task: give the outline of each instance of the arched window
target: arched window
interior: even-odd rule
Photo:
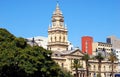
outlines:
[[[52,41],[52,36],[51,38],[51,43]]]
[[[60,35],[59,40],[61,43],[61,37]]]
[[[65,35],[63,38],[63,42],[65,42]]]
[[[104,70],[106,70],[105,67],[104,65]]]
[[[110,71],[111,67],[109,64],[109,69]]]
[[[55,37],[55,43],[56,41],[56,35]]]
[[[94,66],[94,70],[96,70],[95,64]]]
[[[61,64],[62,68],[64,67],[64,63]]]

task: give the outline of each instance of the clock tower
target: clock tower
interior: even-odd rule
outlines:
[[[68,39],[67,41],[68,33],[67,35],[68,32],[66,27],[64,23],[64,18],[62,13],[59,7],[58,3],[57,3],[55,11],[53,13],[52,18],[52,22],[51,20],[52,24],[53,25],[49,25],[48,32],[48,50],[57,51],[64,51],[68,50]]]

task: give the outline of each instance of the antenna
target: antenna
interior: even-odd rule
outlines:
[[[58,5],[59,1],[59,0],[56,1]]]
[[[57,4],[58,7],[59,4],[59,0],[56,0]]]

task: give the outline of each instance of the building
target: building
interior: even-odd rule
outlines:
[[[39,36],[28,38],[26,39],[28,44],[32,46],[33,46],[37,45],[46,49],[48,49],[47,44],[48,46],[48,37]],[[70,50],[74,49],[74,47],[70,41],[68,41],[68,50]]]
[[[66,27],[65,27],[63,14],[62,13],[60,9],[58,3],[56,7],[56,8],[52,16],[52,24],[53,25],[49,26],[48,31],[48,49],[53,51],[58,50],[62,51],[67,50],[68,50],[68,38],[67,40],[68,36],[67,32],[68,34],[68,32]]]
[[[86,73],[85,65],[85,61],[82,60],[82,58],[84,55],[80,50],[76,48],[77,49],[66,51],[54,51],[53,55],[52,53],[52,58],[55,62],[61,66],[61,68],[71,72],[73,75],[76,75],[75,71],[75,67],[74,69],[73,66],[74,59],[78,59],[80,63],[80,65],[83,67],[78,69],[79,75],[79,77],[85,77]]]
[[[99,52],[103,52],[103,54],[107,54],[111,52],[112,46],[112,44],[110,43],[98,42],[94,42],[92,37],[90,36],[83,36],[81,40],[82,44],[82,52],[84,53],[88,53],[90,55],[96,55],[98,51]]]
[[[60,9],[58,3],[52,17],[52,25],[49,26],[48,31],[48,45],[47,45],[49,50],[53,51],[52,58],[53,60],[61,66],[61,68],[65,69],[69,71],[74,75],[76,75],[75,70],[76,69],[72,68],[74,60],[77,59],[79,60],[80,64],[81,66],[83,66],[78,69],[79,77],[85,77],[86,75],[86,65],[84,60],[82,60],[83,55],[84,57],[85,52],[86,52],[91,55],[93,50],[96,52],[96,49],[100,51],[106,50],[104,51],[110,52],[111,50],[112,45],[107,43],[97,42],[98,43],[93,43],[93,38],[88,36],[82,37],[82,45],[84,45],[82,51],[81,50],[77,48],[78,49],[74,48],[75,49],[71,48],[71,50],[68,50],[68,45],[69,47],[68,40],[68,31],[66,27],[65,27],[63,14],[62,13]],[[106,61],[102,61],[101,68],[101,73],[102,77],[109,77],[111,72],[111,67],[107,65],[109,64],[110,65],[112,64],[109,61],[105,60]],[[90,65],[89,70],[89,77],[93,77],[97,75],[99,71],[98,70],[98,64],[99,64],[97,60],[89,60]],[[115,69],[114,67],[114,72],[118,72],[117,68],[118,66],[117,67],[118,62],[114,63]]]
[[[77,48],[72,48],[69,50],[68,51],[69,45],[69,43],[67,37],[68,39],[68,31],[66,27],[65,27],[63,14],[62,13],[60,9],[58,3],[52,17],[52,24],[53,25],[49,26],[48,31],[48,50],[49,50],[53,51],[52,58],[56,63],[57,63],[63,68],[69,71],[74,75],[75,75],[75,71],[72,67],[73,61],[75,59],[79,59],[82,65],[84,65],[84,67],[85,67],[85,62],[81,60],[81,59],[83,55],[83,53],[78,48],[76,49]],[[82,69],[79,69],[79,76],[82,77],[82,76],[84,77],[86,73],[85,68],[84,68],[80,68]]]
[[[83,47],[83,53],[80,49],[76,48],[73,48],[72,44],[69,42],[67,38],[68,38],[68,31],[66,27],[65,27],[63,14],[62,13],[60,9],[58,3],[56,7],[56,8],[52,16],[52,25],[49,26],[48,31],[48,38],[40,37],[35,37],[26,39],[28,44],[30,44],[32,46],[36,45],[44,47],[44,48],[52,51],[52,53],[51,57],[54,61],[60,65],[62,69],[65,69],[70,72],[74,75],[76,75],[75,70],[75,68],[73,68],[73,64],[75,59],[78,59],[81,66],[78,70],[79,77],[86,77],[86,64],[84,60],[82,60],[83,55],[84,57],[85,52],[86,52],[91,55],[92,54],[97,51],[101,51],[105,50],[105,51],[109,52],[112,46],[111,44],[98,42],[96,43],[92,43],[93,41],[92,37],[90,37],[86,36],[82,38],[84,40],[82,40],[84,44],[82,44],[86,47]],[[98,69],[99,68],[98,65],[99,64],[98,61],[93,59],[94,60],[89,60],[89,66],[90,64],[89,71],[89,77],[96,77],[96,76],[98,73],[99,72]],[[102,77],[110,77],[111,69],[111,63],[109,61],[105,60],[106,61],[102,61],[101,68],[101,73]],[[116,61],[114,64],[114,73],[116,73],[118,72],[117,67],[118,69],[118,64]],[[93,47],[93,48],[91,47],[92,45]],[[91,48],[90,50],[88,49]]]
[[[119,62],[118,67],[119,73],[120,71],[120,49],[113,49],[113,53],[114,51],[116,55]]]
[[[106,42],[112,44],[112,49],[113,51],[116,55],[119,60],[119,72],[120,70],[120,39],[114,36],[109,36],[108,38],[107,36]]]
[[[30,46],[36,45],[40,46],[46,49],[47,49],[48,38],[46,37],[41,36],[37,36],[37,37],[28,38],[26,39],[28,44],[32,45]]]
[[[107,36],[106,42],[112,44],[112,48],[115,49],[120,49],[120,39],[116,38],[118,37],[113,36],[109,36],[108,38]]]
[[[81,42],[82,40],[82,52],[85,53],[89,53],[87,54],[92,55],[92,48],[93,38],[89,36],[83,36]]]
[[[112,69],[111,62],[106,60],[105,60],[101,62],[101,77],[111,77],[111,73]],[[99,74],[99,69],[97,68],[99,68],[98,64],[99,64],[97,60],[89,60],[90,65],[89,70],[89,77],[97,77],[98,72]],[[112,72],[117,73],[118,73],[119,69],[118,68],[118,61],[117,61],[113,63],[115,64],[114,65],[113,68],[114,66],[114,71]]]
[[[96,55],[98,51],[99,52],[101,52],[105,55],[103,56],[107,56],[110,52],[111,54],[112,44],[108,43],[100,42],[93,42],[92,47],[93,51],[93,55]]]
[[[120,63],[120,49],[115,49],[113,50],[116,54],[116,55],[119,60]]]

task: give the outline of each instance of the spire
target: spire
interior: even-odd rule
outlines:
[[[53,14],[59,15],[58,14],[62,15],[62,13],[59,7],[59,4],[57,0],[57,2],[56,9]]]
[[[58,0],[57,2],[56,9],[59,10],[60,10]]]
[[[60,28],[64,27],[64,18],[62,13],[59,7],[58,1],[56,7],[56,8],[53,14],[52,19],[52,25],[53,23],[52,28],[54,27],[54,28],[58,27],[62,27]]]

